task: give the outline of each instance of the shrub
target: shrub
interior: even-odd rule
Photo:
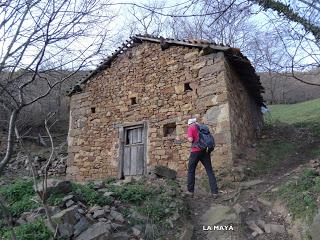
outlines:
[[[103,196],[103,194],[94,190],[90,184],[90,183],[86,185],[77,184],[73,183],[72,185],[73,191],[73,195],[74,193],[75,197],[83,201],[87,204],[91,206],[95,205],[99,205],[101,206],[105,205],[110,204],[112,203],[112,199],[109,197],[107,197]]]
[[[139,204],[146,200],[148,196],[149,196],[155,193],[155,190],[144,184],[138,183],[140,182],[134,182],[136,183],[127,184],[123,186],[119,187],[115,187],[111,188],[113,192],[114,191],[117,198],[125,202],[135,204]]]
[[[7,201],[11,203],[12,202],[20,201],[23,198],[28,196],[32,196],[36,193],[35,192],[33,188],[33,182],[30,180],[18,180],[14,182],[14,183],[1,188],[0,189],[0,194],[4,196]]]
[[[116,178],[112,177],[109,178],[108,177],[105,181],[104,179],[104,184],[106,184],[107,185],[116,181]]]
[[[35,194],[33,187],[33,182],[30,180],[18,180],[13,183],[13,184],[5,186],[0,189],[0,193],[5,199],[8,205],[8,208],[12,215],[16,217],[19,217],[23,212],[31,210],[36,208],[40,206],[40,204],[34,201],[32,198]]]
[[[51,231],[46,227],[42,219],[40,219],[30,223],[24,224],[14,228],[17,238],[17,240],[47,240],[52,239],[53,235]],[[3,229],[0,231],[0,235],[1,239],[6,240],[10,240],[11,238],[11,233],[9,229]]]
[[[63,199],[65,196],[65,194],[61,193],[53,193],[48,197],[47,202],[50,205],[54,205],[56,206],[61,204]]]
[[[181,212],[185,210],[183,206],[183,202],[177,201],[176,201],[169,196],[165,193],[163,193],[157,196],[152,196],[149,200],[145,201],[143,205],[137,208],[138,211],[144,215],[149,217],[150,218],[155,222],[161,222],[164,228],[165,226],[166,228],[166,223],[167,222],[163,221],[173,214],[174,210],[175,211]],[[170,208],[170,204],[175,201],[176,205],[171,207]]]
[[[9,206],[9,210],[13,216],[18,217],[24,212],[29,211],[33,209],[35,209],[39,207],[40,205],[39,203],[33,200],[29,197],[24,197],[26,198],[23,198],[19,201],[12,203]]]

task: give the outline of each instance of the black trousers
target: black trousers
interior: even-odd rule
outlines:
[[[201,162],[205,168],[207,174],[209,179],[210,188],[212,193],[218,193],[218,189],[216,180],[212,167],[211,162],[211,158],[210,154],[204,151],[200,151],[202,152],[191,152],[189,159],[188,170],[188,180],[187,187],[189,192],[194,192],[195,178],[195,173],[198,162],[201,161]]]

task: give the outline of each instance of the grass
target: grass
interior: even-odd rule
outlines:
[[[168,208],[170,199],[162,196],[162,197],[148,199],[143,205],[137,208],[138,212],[142,213],[143,215],[147,216],[157,222],[158,222],[164,219],[168,216],[171,215],[170,209]]]
[[[149,217],[155,222],[161,222],[164,224],[166,223],[161,221],[164,220],[173,214],[173,213],[176,209],[177,208],[181,210],[182,206],[180,206],[179,202],[177,205],[171,206],[170,205],[174,200],[164,192],[164,193],[158,195],[154,197],[151,197],[144,202],[142,206],[138,207],[137,210],[144,215]]]
[[[51,231],[46,227],[43,220],[39,219],[31,223],[24,224],[14,228],[16,236],[17,236],[17,240],[47,240],[52,239],[53,235]],[[7,229],[0,229],[0,239],[6,240],[10,240],[11,238],[11,232]]]
[[[54,193],[50,195],[47,200],[47,203],[50,205],[58,206],[58,205],[62,204],[63,200],[63,199],[66,195],[62,193]]]
[[[0,188],[0,195],[2,195],[5,199],[8,205],[8,208],[11,213],[14,217],[19,217],[23,212],[32,210],[40,206],[40,204],[32,199],[35,195],[34,189],[33,188],[33,184],[32,180],[16,180],[16,181],[9,185]]]
[[[150,196],[154,194],[157,194],[158,189],[147,185],[142,181],[133,181],[133,182],[125,184],[122,186],[116,186],[111,184],[107,185],[107,188],[112,192],[113,192],[115,197],[125,203],[130,203],[134,205],[139,205],[143,202]]]
[[[312,157],[314,157],[319,158],[320,156],[320,146],[317,148],[315,148],[310,151],[312,152],[310,152]]]
[[[147,217],[149,221],[153,222],[160,226],[162,230],[170,229],[170,224],[165,220],[174,214],[175,210],[180,213],[186,211],[181,196],[172,193],[170,190],[177,193],[179,188],[179,184],[175,181],[171,180],[166,180],[163,184],[163,186],[149,184],[148,182],[144,182],[143,180],[139,180],[128,183],[122,186],[115,186],[111,184],[107,186],[114,194],[115,198],[120,200],[125,203],[130,203],[133,210]],[[124,215],[129,220],[131,224],[141,224],[141,220],[135,219],[131,216],[131,212],[128,208],[121,211]]]
[[[133,210],[146,217],[148,222],[152,222],[159,226],[161,230],[158,234],[160,236],[165,232],[170,230],[172,226],[168,221],[168,218],[178,213],[181,214],[187,211],[179,191],[179,184],[173,180],[165,180],[159,184],[154,184],[143,179],[120,185],[114,185],[114,179],[107,179],[104,182],[108,190],[114,193],[111,197],[105,197],[102,192],[96,191],[94,182],[89,182],[83,185],[82,184],[72,183],[72,194],[76,200],[82,201],[88,206],[98,205],[102,206],[109,205],[115,200],[119,200],[124,203],[126,207],[121,210],[126,219],[130,219],[131,224],[145,224],[144,220],[139,218],[135,219],[134,214],[131,214]],[[23,181],[19,180],[7,186],[0,188],[0,194],[7,200],[10,212],[17,218],[24,212],[29,211],[40,205],[30,199],[35,196],[32,181]],[[34,222],[21,225],[15,228],[16,234],[18,235],[17,239],[52,239],[52,233],[46,228],[42,219],[39,219]],[[60,205],[65,195],[53,191],[46,201],[51,205]],[[10,232],[6,225],[0,221],[0,239],[10,239]]]
[[[320,125],[319,121],[320,115],[320,99],[315,99],[313,100],[307,101],[295,104],[289,104],[291,105],[286,104],[272,105],[269,106],[270,110],[270,116],[268,113],[265,117],[266,122],[272,124],[277,122],[294,125],[300,127],[306,127],[313,131],[314,136],[320,137]]]
[[[317,197],[320,193],[320,176],[317,176],[313,170],[306,169],[299,177],[295,182],[289,182],[282,186],[279,191],[279,195],[281,199],[285,202],[289,210],[293,215],[294,218],[305,218],[309,224],[317,212]]]
[[[289,141],[284,140],[272,139],[261,139],[257,146],[257,154],[258,158],[253,167],[253,172],[255,172],[255,174],[266,173],[270,171],[276,167],[284,160],[292,154],[294,153],[297,148],[297,144]]]
[[[105,185],[106,184],[107,185],[111,183],[114,183],[117,179],[113,177],[110,177],[108,178],[103,181]]]
[[[93,189],[94,185],[90,182],[84,185],[83,185],[75,183],[72,183],[72,192],[75,197],[76,198],[82,201],[90,206],[96,205],[105,206],[103,205],[108,205],[112,203],[112,198],[103,196],[103,193],[97,191]],[[59,197],[55,199],[59,202]]]
[[[291,125],[293,130],[296,128],[305,128],[309,129],[314,139],[319,138],[320,136],[320,99],[313,100],[294,104],[269,105],[270,113],[265,115],[266,130],[271,130],[275,127],[280,127],[280,129],[284,129]],[[260,139],[257,145],[257,160],[254,164],[249,175],[255,176],[262,173],[267,173],[274,169],[282,162],[294,154],[301,147],[302,139],[295,139],[294,135],[290,137],[284,132],[280,134],[279,133],[264,139]],[[309,146],[309,153],[311,157],[320,157],[320,146]],[[290,128],[288,128],[290,135]]]

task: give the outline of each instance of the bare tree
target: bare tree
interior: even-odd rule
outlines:
[[[57,0],[53,1],[35,0],[26,1],[22,0],[8,0],[1,4],[0,15],[0,42],[1,46],[0,59],[0,104],[9,114],[7,129],[8,133],[6,154],[0,161],[0,172],[4,169],[11,157],[14,146],[14,131],[21,112],[28,107],[49,95],[51,91],[76,75],[78,71],[85,69],[92,64],[93,57],[97,59],[98,54],[103,52],[107,32],[107,23],[112,20],[113,15],[101,16],[100,11],[106,11],[105,7],[111,6],[101,4],[99,0],[82,0],[78,1],[66,0]],[[62,69],[68,69],[67,74],[62,75],[57,74],[49,79],[48,74],[52,75]],[[44,87],[35,91],[29,91],[40,84]]]
[[[298,71],[305,71],[320,66],[320,6],[318,1],[310,0],[296,0],[298,1],[278,0],[198,0],[194,1],[187,1],[171,8],[155,9],[150,9],[144,5],[140,7],[154,13],[171,18],[170,25],[172,30],[170,35],[179,38],[183,37],[200,38],[204,38],[243,49],[245,53],[249,42],[258,36],[254,36],[262,31],[274,31],[273,37],[279,42],[278,49],[287,58],[277,66],[277,70],[281,69],[282,72],[290,73],[293,78],[305,84],[319,86],[318,83],[309,82],[299,77],[296,73]],[[265,44],[265,40],[262,36],[259,40],[261,44]]]
[[[140,32],[144,34],[159,35],[163,30],[163,23],[164,19],[153,11],[148,11],[135,6],[131,6],[129,10],[130,14],[130,16],[128,16],[132,18],[131,24],[129,24],[130,29],[131,31],[130,35],[133,35],[134,33],[138,33]],[[154,1],[153,5],[148,6],[152,9],[159,8],[161,8],[164,4],[160,2],[159,3],[155,2]]]
[[[38,175],[39,169],[36,169],[34,165],[33,158],[30,151],[25,147],[23,140],[17,128],[15,128],[15,133],[20,146],[22,150],[27,157],[27,163],[31,171],[33,179],[35,191],[45,211],[46,216],[48,221],[49,228],[55,233],[54,237],[58,233],[56,224],[52,221],[51,214],[49,208],[47,204],[47,185],[48,173],[49,167],[53,160],[55,156],[55,149],[53,139],[50,130],[58,120],[54,118],[56,113],[49,113],[45,120],[45,128],[49,138],[50,142],[50,155],[46,162],[41,176]],[[41,181],[41,191],[39,191],[38,186],[39,181]],[[40,180],[38,180],[39,178],[40,176]]]
[[[301,24],[305,31],[310,32],[319,44],[320,38],[320,19],[319,21],[320,7],[316,4],[319,4],[315,1],[309,0],[300,0],[298,1],[304,4],[309,7],[307,8],[302,5],[298,4],[292,1],[291,4],[286,4],[280,1],[276,0],[249,0],[249,1],[257,4],[263,7],[265,10],[270,9],[278,13],[279,17],[283,17],[291,22]]]
[[[199,38],[213,41],[217,43],[221,43],[235,47],[239,47],[243,48],[248,38],[248,35],[254,31],[254,25],[249,21],[251,12],[250,11],[250,7],[246,4],[240,3],[242,2],[237,3],[233,0],[215,1],[210,1],[202,0],[198,2],[198,6],[191,10],[198,13],[199,16],[184,18],[173,18],[172,23],[172,27],[176,37]],[[215,14],[207,14],[213,12],[216,11]]]

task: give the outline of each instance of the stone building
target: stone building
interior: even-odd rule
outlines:
[[[143,35],[135,35],[101,64],[98,68],[68,91],[71,98],[69,136],[68,135],[69,154],[67,177],[74,180],[100,179],[112,176],[122,178],[126,176],[146,174],[152,165],[164,165],[176,170],[179,176],[186,175],[190,145],[185,138],[188,118],[195,117],[210,127],[216,140],[216,148],[212,155],[213,165],[216,171],[223,169],[228,172],[243,150],[254,142],[263,122],[260,108],[263,104],[262,94],[263,89],[253,67],[248,59],[242,55],[239,49],[198,40],[175,40]]]

